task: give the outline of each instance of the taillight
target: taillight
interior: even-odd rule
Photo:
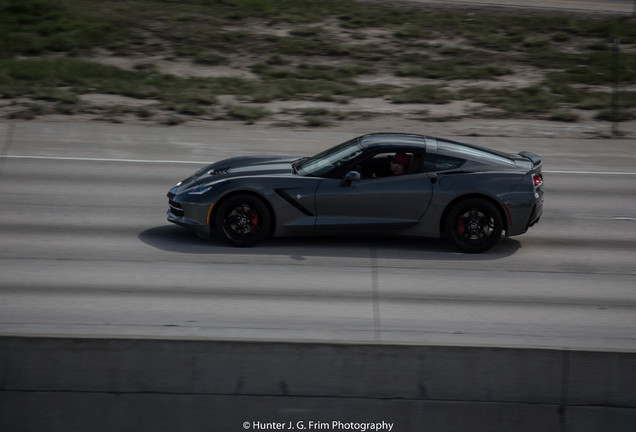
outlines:
[[[533,177],[534,186],[537,187],[543,183],[543,179],[542,174],[534,174]]]

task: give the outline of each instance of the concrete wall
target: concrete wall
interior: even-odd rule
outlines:
[[[385,422],[383,430],[404,431],[539,432],[636,431],[636,353],[562,351],[558,350],[323,343],[295,343],[74,338],[0,337],[0,431],[118,431],[149,431],[154,432],[276,430],[302,430],[373,430]]]

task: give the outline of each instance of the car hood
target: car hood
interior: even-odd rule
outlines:
[[[245,157],[237,157],[216,162],[206,166],[198,171],[193,175],[182,181],[173,188],[172,192],[179,193],[196,185],[202,184],[240,177],[248,176],[286,174],[292,175],[292,163],[299,157],[279,156],[247,156]]]

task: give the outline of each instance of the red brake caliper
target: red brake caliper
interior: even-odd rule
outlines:
[[[251,226],[252,230],[256,230],[257,226],[258,228],[259,219],[258,214],[256,211],[252,210],[251,217]]]
[[[465,229],[464,225],[464,221],[462,217],[461,216],[458,220],[458,222],[457,231],[459,235],[463,235]]]

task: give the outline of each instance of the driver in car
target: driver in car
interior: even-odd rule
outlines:
[[[390,162],[390,168],[393,175],[401,175],[406,173],[410,162],[410,156],[403,153],[397,153],[393,156],[389,156]]]

